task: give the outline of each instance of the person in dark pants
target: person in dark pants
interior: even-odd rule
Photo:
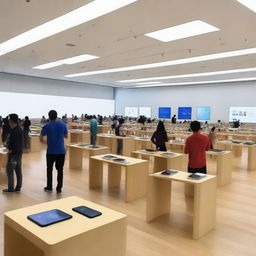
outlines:
[[[30,121],[28,116],[26,116],[24,122],[23,121],[23,126],[24,142],[24,152],[28,152],[29,144],[29,133],[30,131],[31,121]]]
[[[57,193],[61,193],[63,185],[63,169],[65,160],[65,156],[66,150],[64,144],[64,138],[68,138],[68,134],[66,125],[64,123],[57,121],[57,113],[55,110],[51,110],[48,114],[50,122],[44,126],[41,132],[40,141],[44,142],[43,136],[47,136],[47,153],[46,157],[47,161],[47,186],[43,189],[47,192],[51,192],[53,189],[52,180],[52,176],[54,162],[58,173],[57,176],[57,185],[56,189]]]
[[[165,143],[169,141],[168,140],[167,134],[165,129],[164,124],[162,121],[159,121],[157,128],[157,129],[153,134],[151,138],[152,143],[156,145],[156,150],[161,151],[167,151],[167,149]]]
[[[193,132],[191,136],[187,138],[185,146],[185,154],[189,154],[188,172],[191,173],[197,173],[195,172],[207,174],[206,161],[206,151],[210,151],[210,142],[209,138],[205,135],[200,134],[201,126],[200,122],[196,121],[193,121],[190,125],[190,127]]]
[[[3,190],[4,193],[20,192],[22,185],[22,170],[21,166],[22,164],[23,142],[23,134],[22,130],[19,126],[18,124],[19,120],[17,114],[10,114],[9,119],[9,123],[11,130],[10,135],[7,141],[8,157],[6,169],[8,180],[8,188]],[[14,170],[16,175],[17,181],[16,187],[14,189]]]
[[[123,151],[123,140],[121,139],[117,139],[117,153],[118,155],[122,155]],[[118,136],[124,136],[123,134],[123,130],[122,125],[120,122],[115,129],[115,135]]]

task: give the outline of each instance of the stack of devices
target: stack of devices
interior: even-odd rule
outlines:
[[[31,215],[30,214],[27,218],[33,222],[41,227],[45,227],[64,221],[72,218],[73,216],[62,211],[57,209],[47,211]],[[78,207],[72,208],[72,210],[86,217],[90,218],[94,218],[99,216],[103,214],[102,213],[93,209],[84,206],[80,206]]]

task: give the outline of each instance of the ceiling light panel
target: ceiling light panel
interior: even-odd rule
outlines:
[[[71,65],[74,64],[91,60],[98,59],[99,57],[91,55],[83,54],[85,55],[81,55],[70,58],[65,59],[53,62],[52,62],[45,64],[34,67],[32,68],[37,69],[43,70],[47,69],[62,65],[67,64],[67,65]]]
[[[251,72],[256,71],[256,69],[255,67],[253,68],[240,69],[230,70],[218,71],[212,72],[198,73],[179,75],[168,76],[158,77],[152,77],[137,79],[121,80],[116,82],[125,83],[133,83],[150,81],[155,80],[163,80],[176,79],[183,78],[200,77],[216,75],[220,75],[238,73]]]
[[[250,9],[255,12],[256,12],[256,1],[254,0],[237,0],[239,3]]]
[[[118,68],[103,70],[86,72],[67,75],[64,77],[77,77],[95,75],[111,73],[130,71],[148,69],[152,68],[156,68],[170,66],[200,62],[213,60],[232,57],[254,54],[256,53],[256,48],[251,48],[247,49],[239,50],[234,51],[219,53],[188,58],[181,59],[162,62],[140,65],[126,67]]]
[[[30,30],[19,35],[7,41],[0,44],[0,56],[36,42],[69,29],[102,16],[112,12],[133,3],[139,1],[137,0],[95,0],[94,1],[70,12],[64,15],[54,19]]]
[[[147,36],[160,41],[164,42],[168,42],[177,40],[191,37],[209,33],[219,31],[220,29],[211,25],[200,20],[196,20],[196,21],[189,22],[184,24],[168,28],[153,32],[145,34]]]

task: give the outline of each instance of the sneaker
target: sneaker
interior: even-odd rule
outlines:
[[[17,188],[16,189],[15,187],[14,192],[19,193],[21,190]]]
[[[46,192],[52,192],[52,188],[45,187],[44,190]]]
[[[13,190],[7,189],[3,189],[2,192],[5,193],[13,193],[15,191]]]

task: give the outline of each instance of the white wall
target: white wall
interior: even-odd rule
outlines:
[[[211,122],[215,122],[220,119],[228,123],[229,111],[229,106],[245,106],[256,107],[256,82],[239,82],[237,83],[211,84],[207,85],[186,86],[164,87],[147,88],[133,89],[116,89],[116,113],[119,115],[124,115],[126,106],[145,106],[152,107],[152,117],[158,117],[158,107],[172,107],[172,114],[177,114],[178,107],[193,107],[192,119],[196,119],[196,108],[200,106],[210,106],[212,111],[211,116]]]
[[[114,89],[110,87],[78,83],[31,77],[25,76],[6,74],[0,73],[0,115],[5,116],[11,113],[16,113],[23,117],[27,115],[33,118],[38,118],[43,115],[47,116],[47,114],[50,109],[54,109],[58,111],[59,117],[67,113],[69,117],[72,114],[80,115],[83,113],[92,114],[111,115],[115,112]]]

